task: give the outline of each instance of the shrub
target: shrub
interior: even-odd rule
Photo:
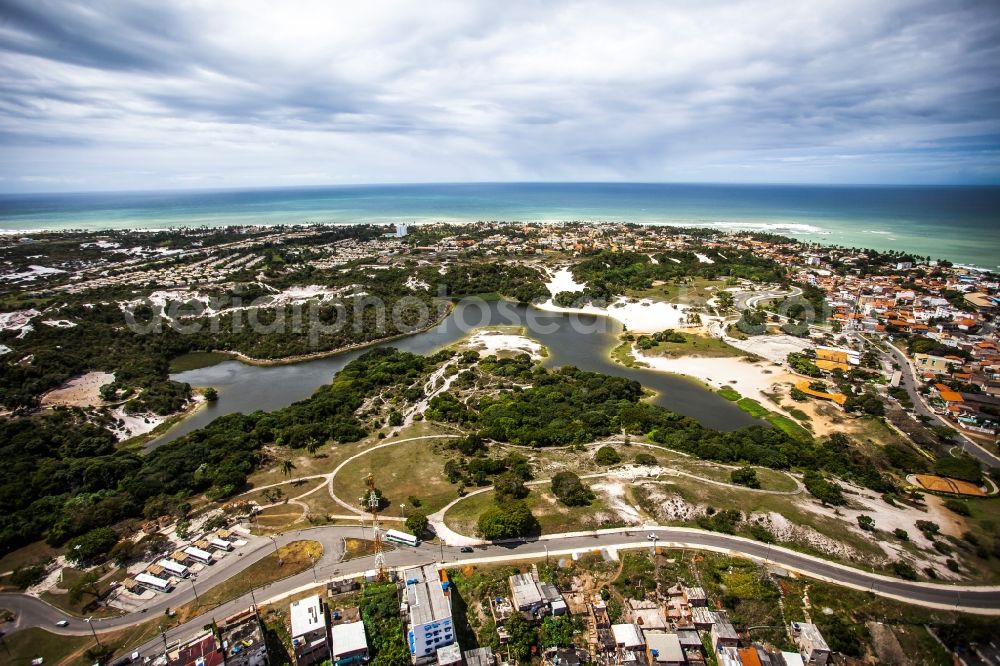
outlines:
[[[602,446],[597,451],[594,459],[597,464],[603,466],[613,465],[621,462],[621,458],[618,452],[611,446]]]
[[[752,488],[760,488],[760,483],[757,476],[756,470],[749,466],[745,466],[731,471],[731,483]]]
[[[971,513],[967,503],[956,499],[948,499],[943,504],[946,508],[955,513],[962,516],[970,516]]]
[[[840,486],[827,480],[822,474],[813,470],[807,470],[803,477],[803,482],[807,490],[824,504],[829,504],[834,506],[845,505],[846,501],[843,496]]]
[[[892,534],[897,538],[902,541],[909,541],[909,536],[907,531],[900,528],[895,528]]]
[[[917,576],[916,570],[907,562],[900,560],[892,563],[891,567],[893,571],[897,576],[906,580],[916,580]]]
[[[867,531],[875,531],[875,522],[873,518],[869,516],[865,515],[860,515],[857,517],[857,521],[861,529]]]
[[[590,504],[594,497],[593,493],[588,487],[584,485],[576,474],[568,471],[563,471],[556,474],[551,481],[551,486],[553,494],[564,504],[568,506],[585,506]]]
[[[638,453],[635,457],[635,462],[637,465],[650,466],[656,466],[658,463],[656,457],[651,454],[647,453]]]

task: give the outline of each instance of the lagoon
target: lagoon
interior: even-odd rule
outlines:
[[[708,427],[726,431],[749,425],[762,424],[726,400],[686,378],[646,369],[624,368],[610,360],[609,352],[617,342],[622,326],[610,318],[594,315],[555,313],[502,301],[463,299],[441,323],[428,330],[376,345],[421,354],[430,354],[460,340],[472,330],[484,326],[509,325],[525,327],[525,334],[547,347],[550,355],[542,362],[547,368],[572,365],[585,370],[620,376],[635,380],[656,393],[650,402],[696,419]],[[367,350],[357,349],[319,359],[283,365],[259,366],[231,360],[170,375],[172,379],[200,387],[211,386],[218,390],[219,398],[149,443],[146,448],[155,448],[204,426],[218,417],[237,412],[272,411],[308,397],[319,387],[330,382],[335,373]]]

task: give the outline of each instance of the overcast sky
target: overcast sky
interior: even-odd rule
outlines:
[[[727,2],[340,2],[154,0],[113,2],[2,0],[0,15],[0,191],[85,190],[267,186],[397,182],[589,180],[691,182],[925,183],[1000,183],[1000,2],[862,0]]]

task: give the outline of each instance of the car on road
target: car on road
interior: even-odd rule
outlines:
[[[60,620],[55,623],[57,627],[66,627],[70,624],[68,620]]]
[[[647,537],[647,539],[652,541],[657,540],[658,536],[654,533],[649,533]]]
[[[465,546],[460,548],[460,552],[463,553],[471,553],[473,552],[473,548],[469,546]]]

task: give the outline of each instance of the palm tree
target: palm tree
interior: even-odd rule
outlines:
[[[282,474],[287,477],[291,475],[290,474],[296,467],[291,461],[286,459],[281,462],[280,467]]]

